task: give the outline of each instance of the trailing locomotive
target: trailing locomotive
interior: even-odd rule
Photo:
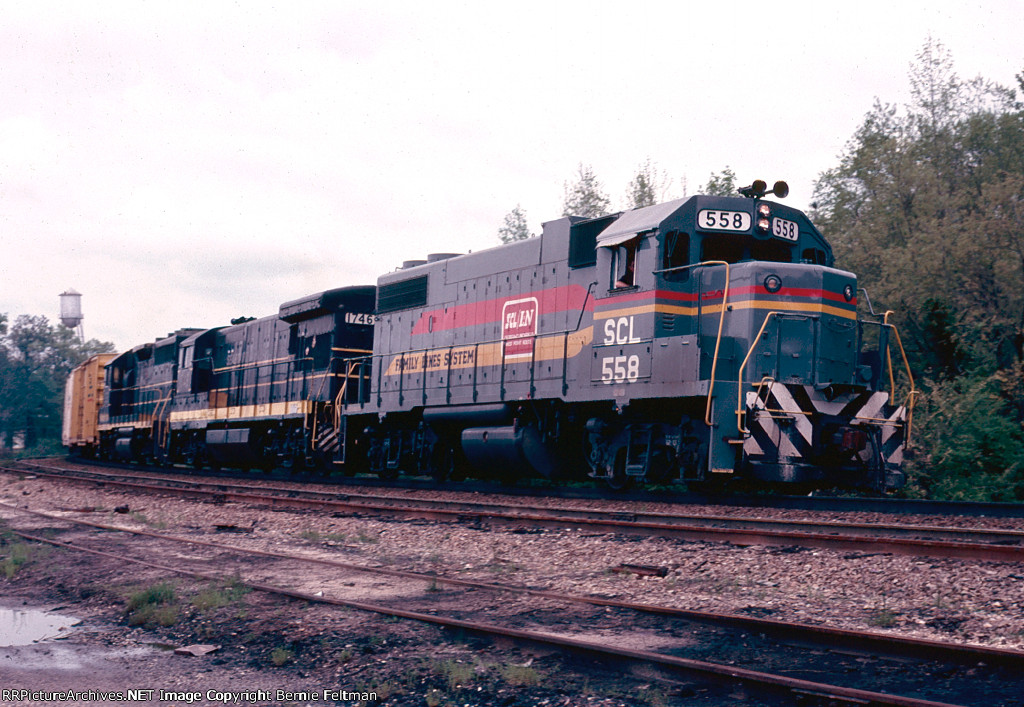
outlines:
[[[285,464],[336,467],[346,473],[430,474],[439,479],[468,472],[513,477],[530,473],[558,479],[590,475],[618,488],[634,481],[706,483],[732,478],[804,486],[899,487],[914,395],[912,381],[904,405],[895,400],[890,349],[899,339],[886,319],[858,319],[856,277],[833,267],[832,248],[802,212],[764,198],[769,193],[786,196],[783,182],[770,193],[757,181],[739,197],[697,196],[593,219],[568,217],[545,223],[541,236],[468,255],[438,254],[380,277],[376,287],[341,288],[282,305],[279,315],[207,331],[187,330],[127,352],[109,364],[99,427],[99,452],[104,456],[251,467]]]

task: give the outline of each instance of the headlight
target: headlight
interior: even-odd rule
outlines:
[[[765,279],[763,283],[766,290],[770,293],[775,293],[779,291],[783,285],[780,277],[774,274],[770,274]]]
[[[849,283],[844,287],[843,294],[844,297],[847,302],[851,302],[854,297],[855,293],[854,288]]]
[[[765,203],[760,203],[758,207],[758,213],[760,217],[766,218],[770,217],[771,213],[771,209],[769,205]]]

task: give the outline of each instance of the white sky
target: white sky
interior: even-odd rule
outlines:
[[[71,287],[83,293],[85,335],[128,348],[184,326],[215,327],[238,315],[271,315],[282,302],[335,286],[375,283],[377,275],[432,252],[463,252],[495,246],[504,215],[520,203],[533,229],[561,215],[563,188],[580,163],[591,165],[617,209],[624,207],[629,180],[648,157],[673,180],[665,199],[693,192],[712,174],[730,165],[740,181],[787,179],[792,189],[787,203],[805,209],[817,174],[831,167],[876,98],[901,105],[909,99],[907,71],[929,34],[950,49],[960,78],[982,77],[1010,87],[1024,67],[1024,4],[1018,0],[901,2],[566,2],[225,2],[0,2],[0,313],[58,315],[58,294]]]

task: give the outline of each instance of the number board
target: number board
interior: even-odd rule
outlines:
[[[779,218],[774,218],[772,222],[772,234],[776,237],[784,239],[789,241],[796,242],[799,236],[799,230],[797,222]]]
[[[701,210],[698,214],[698,225],[701,229],[710,230],[739,231],[749,231],[751,226],[751,216],[748,212],[717,210]]]
[[[365,313],[345,312],[345,322],[348,324],[371,325],[373,324],[374,315],[370,313]]]

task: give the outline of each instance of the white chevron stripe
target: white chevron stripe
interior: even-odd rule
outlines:
[[[811,444],[813,437],[813,431],[811,422],[794,399],[785,385],[777,384],[772,386],[772,394],[778,402],[781,409],[786,412],[792,414],[796,428],[807,443]]]

